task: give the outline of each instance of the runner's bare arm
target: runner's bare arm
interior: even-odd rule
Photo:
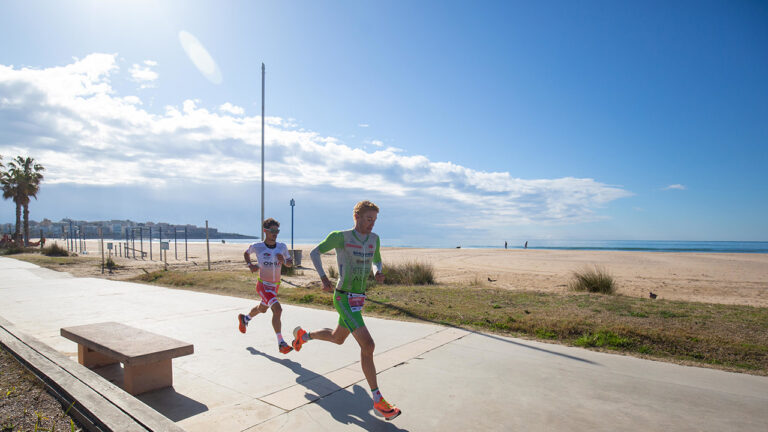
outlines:
[[[377,238],[376,248],[374,254],[373,260],[373,264],[376,268],[375,277],[376,282],[383,283],[385,278],[382,272],[382,261],[380,253],[380,240],[381,239]]]
[[[256,272],[260,269],[259,268],[258,264],[252,261],[251,262],[250,250],[251,249],[244,251],[244,258],[251,272]]]
[[[320,246],[313,248],[310,254],[310,256],[314,266],[320,277],[323,285],[323,291],[328,292],[333,292],[333,284],[327,276],[322,266],[321,254],[320,250]]]

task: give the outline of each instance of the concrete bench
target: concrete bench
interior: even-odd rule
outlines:
[[[193,354],[194,348],[191,344],[115,322],[106,322],[79,326],[61,328],[60,335],[78,344],[78,362],[91,369],[117,363],[123,363],[123,389],[132,395],[136,395],[152,390],[172,386],[172,358]]]

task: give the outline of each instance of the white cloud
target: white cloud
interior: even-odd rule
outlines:
[[[199,71],[211,82],[215,84],[221,84],[222,80],[222,75],[216,62],[203,45],[196,37],[189,33],[181,30],[178,35],[182,47],[187,55]]]
[[[154,87],[155,83],[159,76],[157,72],[153,71],[151,68],[157,65],[157,62],[149,60],[145,60],[142,65],[133,63],[128,73],[131,75],[131,80],[140,84],[140,88],[147,88]]]
[[[687,187],[681,184],[671,184],[662,189],[665,190],[685,190],[688,188]]]
[[[369,124],[368,124],[360,123],[362,124],[358,124],[358,127],[364,128],[368,128],[369,126]]]
[[[110,77],[119,71],[113,54],[92,54],[69,65],[44,69],[21,69],[0,65],[0,154],[31,154],[46,167],[46,183],[90,185],[127,185],[155,187],[201,184],[226,185],[260,182],[261,116],[244,117],[242,108],[226,103],[213,112],[205,108],[202,101],[190,99],[168,107],[160,115],[144,111],[139,97],[117,95],[110,85]],[[601,219],[596,210],[614,200],[632,195],[619,186],[608,185],[589,178],[519,179],[506,172],[486,172],[443,161],[432,161],[422,155],[409,155],[401,149],[379,145],[371,152],[349,146],[335,138],[295,128],[295,121],[269,116],[266,120],[266,180],[270,184],[331,194],[364,191],[402,203],[426,203],[445,214],[446,225],[461,225],[481,214],[485,226],[543,223],[573,223]]]
[[[380,140],[371,140],[370,143],[371,144],[377,147],[383,147],[384,143]]]
[[[245,110],[241,107],[232,104],[228,102],[226,102],[219,107],[219,110],[225,113],[227,113],[235,115],[243,115]]]

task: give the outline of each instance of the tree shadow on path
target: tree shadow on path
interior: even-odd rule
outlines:
[[[352,385],[352,393],[334,383],[322,375],[305,368],[299,363],[286,358],[277,358],[248,346],[247,350],[253,355],[260,355],[291,370],[297,375],[296,382],[314,394],[307,392],[305,396],[310,403],[314,403],[325,410],[339,423],[347,425],[354,424],[367,431],[398,431],[407,432],[407,430],[397,427],[394,423],[388,422],[374,415],[372,409],[372,398],[365,389],[358,385]]]

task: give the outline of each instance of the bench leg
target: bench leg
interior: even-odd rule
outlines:
[[[78,363],[91,369],[112,364],[118,363],[118,360],[107,356],[99,352],[90,349],[78,343]]]
[[[133,395],[137,395],[149,391],[166,387],[172,386],[172,359],[166,359],[155,363],[136,366],[124,365],[124,390]]]

